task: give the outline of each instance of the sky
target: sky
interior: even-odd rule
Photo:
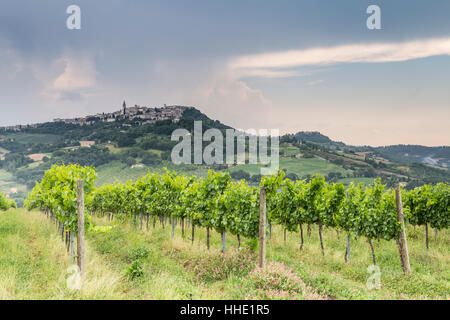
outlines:
[[[0,5],[0,126],[41,122],[118,110],[124,100],[130,105],[161,106],[165,104],[194,106],[212,118],[239,129],[279,129],[281,133],[294,133],[298,131],[319,131],[333,139],[354,145],[420,144],[429,146],[450,145],[450,1],[388,0],[271,0],[160,0],[57,0],[1,0]],[[74,4],[81,8],[81,30],[70,30],[66,27],[67,7]],[[368,5],[378,5],[381,10],[381,30],[369,30],[365,23],[370,15],[366,12]]]

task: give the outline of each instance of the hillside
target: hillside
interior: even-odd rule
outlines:
[[[431,147],[416,145],[394,145],[378,147],[362,146],[356,146],[346,145],[346,143],[334,141],[328,137],[318,132],[311,132],[301,131],[293,135],[285,135],[285,138],[290,140],[294,139],[298,142],[309,142],[318,144],[329,147],[330,149],[351,151],[363,153],[363,152],[374,157],[378,157],[395,162],[404,164],[421,163],[446,168],[450,168],[450,146],[443,146]]]
[[[223,131],[231,127],[211,119],[194,107],[174,106],[159,108],[149,108],[137,106],[113,113],[93,115],[74,119],[57,119],[53,122],[24,126],[0,128],[0,190],[16,200],[20,206],[28,192],[52,164],[68,164],[75,163],[97,167],[98,185],[119,181],[133,180],[151,170],[162,171],[164,167],[180,172],[204,176],[209,169],[220,170],[229,170],[235,179],[245,179],[254,184],[259,183],[261,165],[248,164],[228,166],[224,165],[174,165],[170,158],[171,150],[177,142],[171,141],[171,134],[175,129],[184,128],[192,133],[195,120],[201,120],[203,129],[215,128]],[[400,181],[407,181],[409,189],[425,183],[435,183],[441,181],[450,181],[450,174],[445,166],[449,160],[449,147],[435,148],[416,146],[395,146],[380,148],[349,146],[341,142],[336,142],[318,132],[299,132],[294,135],[284,135],[280,141],[280,168],[285,170],[290,179],[306,179],[317,172],[324,175],[328,181],[338,181],[347,185],[351,182],[370,184],[377,176],[390,186]]]
[[[403,163],[422,163],[448,168],[450,167],[450,146],[434,147],[428,147],[417,145],[395,145],[393,146],[379,147],[375,149],[378,154],[385,157],[390,160]]]

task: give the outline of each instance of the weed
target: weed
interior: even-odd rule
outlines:
[[[136,260],[126,267],[126,274],[129,279],[134,280],[140,278],[144,275],[144,268],[142,264],[141,260]]]
[[[144,260],[148,258],[150,254],[150,252],[149,248],[143,245],[139,246],[133,247],[129,250],[127,258],[130,261],[140,260]]]
[[[198,257],[189,262],[188,265],[201,280],[211,282],[222,280],[227,278],[230,274],[234,274],[238,276],[246,276],[254,267],[255,261],[256,259],[254,254],[247,250],[242,250],[236,251],[234,250],[226,254],[218,253],[210,253]]]

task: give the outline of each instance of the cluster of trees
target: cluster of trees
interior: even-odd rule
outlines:
[[[259,174],[252,175],[249,173],[243,170],[239,169],[239,170],[232,171],[230,174],[233,179],[237,180],[241,180],[243,179],[252,183],[258,183],[259,185],[262,176]]]
[[[329,172],[325,178],[327,182],[337,182],[337,180],[344,178],[345,178],[344,174],[340,172]]]
[[[7,138],[0,142],[0,147],[4,148],[12,153],[33,154],[38,153],[51,153],[59,149],[67,147],[78,146],[80,145],[79,141],[72,138],[65,139],[61,137],[54,142],[54,137],[52,137],[52,142],[41,142],[37,143],[35,142],[31,142],[23,143],[16,141],[16,139]],[[44,137],[41,141],[45,141]]]
[[[27,157],[22,153],[8,153],[4,155],[4,160],[0,160],[0,168],[2,168],[9,172],[13,172],[12,173],[16,172],[17,168],[19,168],[33,162],[33,160]]]
[[[17,153],[24,152],[27,150],[27,146],[24,144],[18,143],[16,142],[12,139],[6,139],[2,141],[0,141],[0,147],[5,149],[13,153]]]
[[[110,153],[109,149],[105,147],[92,146],[90,147],[83,147],[72,150],[62,151],[58,151],[52,155],[56,156],[50,161],[53,163],[78,164],[84,166],[92,166],[97,167],[117,159],[114,155]]]
[[[12,162],[9,159],[9,153],[5,157],[5,161],[0,161],[0,167],[3,162],[3,166],[6,170],[15,174],[18,183],[26,185],[28,189],[32,189],[35,185],[35,181],[41,181],[46,171],[50,169],[52,165],[71,164],[77,164],[83,166],[90,166],[97,167],[115,160],[119,160],[125,163],[125,157],[121,157],[118,155],[111,154],[108,148],[93,146],[90,148],[79,148],[72,150],[60,150],[54,151],[50,157],[44,157],[43,162],[37,166],[29,167],[26,166],[34,161],[20,154],[13,154],[16,161]]]
[[[4,161],[0,161],[0,167],[15,174],[17,182],[26,186],[31,190],[34,186],[36,181],[40,182],[43,178],[44,174],[52,165],[71,164],[77,164],[85,166],[97,167],[115,161],[119,161],[129,166],[136,164],[137,159],[142,163],[148,166],[155,166],[161,164],[162,160],[167,160],[170,156],[170,152],[164,152],[160,154],[150,151],[143,150],[137,147],[124,150],[118,153],[111,153],[109,149],[105,147],[92,146],[91,148],[80,148],[73,150],[58,150],[52,153],[52,155],[42,163],[37,166],[29,167],[26,166],[34,161],[21,154],[6,154]]]
[[[236,180],[240,180],[244,179],[252,184],[259,184],[263,176],[259,174],[252,175],[246,171],[241,169],[235,170],[230,172],[231,177]],[[285,178],[294,181],[301,180],[305,180],[309,181],[312,175],[307,175],[300,177],[296,174],[292,172],[288,173],[286,169],[282,169],[285,173]],[[325,177],[326,182],[337,182],[338,180],[346,177],[347,176],[340,172],[329,172]]]
[[[17,206],[14,200],[6,198],[5,194],[2,192],[0,192],[0,211],[5,211],[11,208],[17,208]]]
[[[396,162],[405,163],[413,163],[417,161],[417,157],[410,157],[413,155],[423,158],[430,156],[430,155],[434,158],[443,158],[450,159],[450,146],[433,147],[429,147],[417,145],[394,145],[392,146],[387,146],[374,148],[375,152],[385,158]],[[409,154],[410,156],[405,156],[405,154]]]
[[[160,135],[147,135],[143,137],[137,141],[137,131],[130,131],[127,133],[122,133],[117,139],[117,144],[119,148],[132,147],[137,147],[143,150],[155,149],[164,151],[171,150],[176,144],[175,142],[171,141],[170,136]]]
[[[41,181],[43,176],[44,176],[46,170],[50,169],[51,165],[51,163],[49,162],[45,162],[36,167],[29,168],[26,167],[18,169],[15,174],[16,174],[16,179],[18,183],[22,184],[27,186],[28,190],[31,190],[35,185],[36,180],[37,182]]]
[[[418,163],[410,164],[410,176],[418,177],[420,181],[424,184],[433,184],[438,183],[444,181],[450,181],[450,171],[444,169],[432,167],[427,165]]]
[[[262,175],[258,174],[253,175],[241,169],[233,171],[231,171],[230,174],[232,178],[236,180],[240,180],[244,179],[252,184],[260,184],[262,177]],[[296,174],[292,172],[287,172],[287,169],[282,169],[285,173],[284,179],[288,179],[292,181],[303,180],[309,181],[313,175],[307,175],[300,177]],[[325,177],[326,182],[337,182],[339,179],[346,178],[346,175],[340,172],[329,172]]]

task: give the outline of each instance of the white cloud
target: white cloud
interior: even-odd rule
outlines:
[[[320,66],[337,64],[342,63],[367,63],[396,62],[441,55],[450,55],[450,38],[434,38],[407,42],[364,44],[352,44],[323,48],[313,48],[301,50],[293,50],[265,53],[238,57],[232,60],[229,65],[231,69],[250,73],[254,70],[265,70],[269,73],[272,68],[289,68],[309,66]]]
[[[96,84],[96,72],[94,64],[91,59],[83,58],[79,59],[73,58],[66,57],[59,59],[56,63],[65,65],[64,70],[54,81],[52,85],[52,89],[58,91],[69,91],[94,87]]]
[[[87,55],[75,56],[68,54],[64,54],[56,59],[48,62],[38,61],[30,61],[29,64],[33,72],[34,77],[42,83],[42,88],[41,95],[46,99],[57,102],[64,100],[69,101],[78,101],[87,97],[100,90],[97,79],[98,73],[93,59]]]
[[[305,76],[310,75],[310,73],[291,70],[273,70],[261,68],[257,69],[241,69],[235,70],[234,76],[237,78],[251,77],[272,78],[283,78],[294,77]]]
[[[189,65],[175,61],[164,61],[160,60],[151,68],[144,70],[146,79],[158,79],[155,83],[143,82],[147,89],[139,93],[143,97],[151,97],[150,102],[155,105],[159,103],[191,105],[196,107],[213,119],[217,119],[228,125],[245,129],[250,128],[266,128],[273,118],[270,114],[276,110],[271,101],[264,96],[261,90],[252,88],[238,77],[243,74],[237,74],[228,68],[225,61],[191,61]]]
[[[270,121],[270,114],[274,111],[274,107],[271,101],[264,96],[261,90],[254,89],[248,86],[244,81],[240,81],[235,75],[223,69],[219,69],[214,72],[192,91],[191,101],[207,113],[212,119],[219,119],[223,122],[232,126],[245,129],[250,128],[265,128]]]

